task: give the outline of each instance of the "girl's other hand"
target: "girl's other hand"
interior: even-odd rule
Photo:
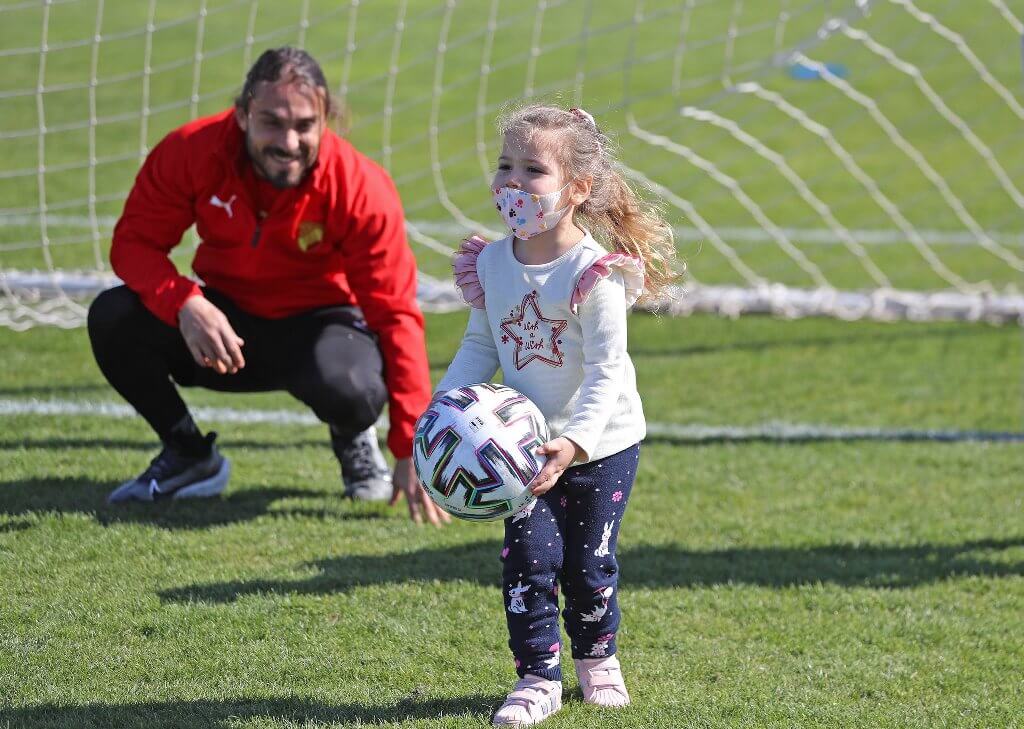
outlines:
[[[579,454],[579,448],[572,440],[560,436],[539,446],[535,451],[537,455],[549,457],[547,461],[529,486],[530,490],[535,496],[539,496],[550,490],[564,471],[568,467],[574,462]]]

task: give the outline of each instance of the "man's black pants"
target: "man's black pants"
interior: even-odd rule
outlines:
[[[330,424],[341,437],[351,437],[373,425],[387,401],[382,359],[375,336],[367,328],[357,307],[333,306],[281,319],[265,319],[243,312],[222,294],[207,288],[204,295],[221,310],[244,343],[242,350],[246,365],[235,374],[221,374],[194,361],[179,331],[156,318],[129,288],[122,286],[102,292],[89,307],[88,330],[97,364],[114,389],[138,411],[165,443],[172,429],[189,413],[175,386],[196,386],[224,392],[255,392],[285,390],[310,407],[319,419]]]

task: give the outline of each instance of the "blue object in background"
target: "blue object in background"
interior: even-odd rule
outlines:
[[[817,68],[800,63],[795,63],[789,67],[789,76],[797,80],[819,80],[821,76]],[[840,78],[846,78],[848,75],[848,70],[846,66],[840,63],[825,63],[824,65],[828,72]]]

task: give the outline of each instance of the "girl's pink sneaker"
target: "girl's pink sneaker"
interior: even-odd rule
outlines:
[[[584,702],[604,707],[620,707],[630,704],[630,697],[624,683],[618,659],[614,654],[603,658],[581,659],[574,660],[577,675],[582,689]]]
[[[562,686],[560,682],[545,679],[531,674],[528,674],[517,682],[512,692],[508,694],[505,701],[492,718],[492,725],[497,726],[524,727],[539,723],[560,709],[561,703]]]

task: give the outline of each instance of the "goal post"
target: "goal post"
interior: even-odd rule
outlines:
[[[116,282],[107,261],[111,231],[143,156],[166,132],[188,120],[229,106],[249,65],[264,48],[288,44],[304,46],[322,63],[333,90],[349,111],[351,141],[389,170],[401,193],[419,269],[423,308],[446,309],[460,305],[449,275],[449,255],[466,234],[501,235],[487,192],[498,149],[494,119],[507,104],[540,99],[586,107],[613,138],[625,178],[661,206],[673,226],[687,274],[680,288],[657,307],[666,312],[925,320],[948,318],[1008,322],[1024,318],[1024,157],[1019,140],[1024,118],[1021,9],[1003,0],[588,0],[361,0],[272,3],[265,0],[50,0],[0,4],[6,74],[0,95],[0,325],[21,329],[40,325],[81,326],[90,296]],[[196,241],[190,232],[171,258],[186,272]]]

